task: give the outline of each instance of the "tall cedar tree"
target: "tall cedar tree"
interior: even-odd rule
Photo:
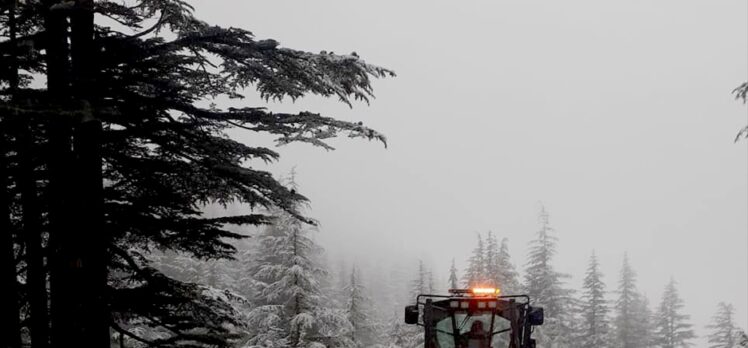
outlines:
[[[391,348],[401,348],[422,346],[424,337],[422,329],[414,325],[405,325],[402,320],[402,305],[406,304],[410,305],[415,304],[417,295],[429,293],[430,272],[422,260],[418,260],[418,264],[414,275],[407,279],[408,275],[403,275],[398,267],[393,268],[390,277],[390,286],[393,284],[406,284],[406,288],[401,290],[393,290],[399,293],[404,293],[405,303],[398,304],[397,300],[393,301],[393,306],[388,308],[395,310],[387,319],[391,324],[386,330],[389,337],[386,341],[385,346]]]
[[[350,275],[350,270],[355,267],[350,265],[346,263],[344,259],[339,259],[337,266],[337,271],[335,277],[335,286],[333,290],[336,300],[341,308],[344,307],[345,299],[347,294],[345,290],[349,283],[351,274]]]
[[[345,122],[311,112],[273,113],[261,106],[221,109],[207,104],[218,96],[241,100],[246,89],[256,89],[265,100],[297,99],[309,94],[336,98],[349,106],[356,100],[368,101],[372,96],[371,78],[394,76],[392,71],[364,63],[356,54],[311,53],[285,48],[273,40],[256,40],[250,31],[211,25],[196,18],[190,5],[182,0],[71,1],[3,1],[0,18],[0,120],[5,148],[0,166],[5,191],[11,194],[1,200],[0,223],[5,258],[14,250],[24,250],[13,262],[28,262],[25,273],[28,324],[33,347],[44,347],[50,339],[45,335],[51,318],[51,344],[56,347],[86,344],[98,347],[109,343],[109,327],[142,344],[166,346],[230,346],[233,326],[239,323],[227,303],[205,292],[203,287],[169,278],[149,265],[147,254],[153,250],[177,252],[208,260],[232,257],[235,250],[225,239],[243,237],[226,229],[227,225],[261,225],[270,221],[270,215],[251,211],[239,216],[205,217],[199,208],[207,203],[240,203],[252,207],[277,207],[304,221],[294,207],[306,198],[278,183],[269,173],[251,168],[253,161],[274,162],[280,155],[269,148],[237,142],[225,133],[230,129],[272,134],[279,144],[303,142],[331,150],[325,140],[341,134],[386,142],[384,136],[356,122]],[[146,326],[161,333],[157,338],[143,337],[129,328]],[[1,336],[7,346],[16,346],[20,330]],[[46,79],[46,88],[37,88],[31,82],[36,75]],[[12,296],[2,303],[15,313]],[[51,307],[47,309],[46,288],[50,288]],[[4,283],[14,283],[7,268]],[[49,269],[40,268],[49,254]]]
[[[636,336],[636,346],[640,348],[645,348],[654,347],[656,344],[654,336],[655,329],[654,326],[654,316],[649,306],[649,300],[644,294],[638,293],[634,299],[633,308],[633,313],[635,320],[634,325]]]
[[[600,348],[609,347],[609,331],[608,306],[605,296],[605,285],[602,279],[603,276],[599,268],[599,264],[596,256],[593,250],[583,284],[583,290],[581,307],[582,313],[582,325],[579,340],[579,346],[583,348]]]
[[[659,346],[663,348],[674,348],[689,347],[693,345],[689,341],[696,337],[688,321],[690,316],[682,313],[684,303],[678,293],[674,279],[671,279],[665,288],[660,305],[657,310],[656,321],[656,341]]]
[[[535,304],[544,307],[546,315],[546,323],[539,330],[539,342],[541,346],[547,347],[568,346],[572,333],[570,326],[573,321],[568,317],[572,312],[569,307],[571,303],[571,291],[565,288],[563,279],[569,276],[556,271],[552,263],[556,252],[557,238],[552,234],[553,230],[549,223],[549,215],[543,206],[539,214],[540,227],[536,239],[530,242],[530,250],[525,271],[525,290]]]
[[[389,327],[387,331],[388,339],[384,347],[389,348],[406,348],[415,347],[421,341],[418,336],[413,336],[413,330],[409,329],[412,325],[407,325],[402,322],[400,313],[399,312],[391,318]]]
[[[500,286],[499,280],[500,276],[500,270],[498,262],[499,245],[495,235],[490,231],[488,231],[485,248],[484,261],[485,269],[486,285],[493,287],[497,287]]]
[[[409,293],[409,300],[414,302],[419,294],[429,294],[429,285],[430,273],[422,260],[418,260],[418,267],[416,271],[416,275],[411,282],[411,285]]]
[[[323,251],[311,240],[309,227],[293,215],[282,211],[275,211],[276,221],[259,235],[254,265],[249,271],[254,281],[255,294],[252,298],[253,308],[248,315],[248,322],[250,329],[249,345],[255,347],[306,347],[351,346],[346,335],[350,330],[350,324],[343,313],[326,305],[330,300],[320,290],[320,279],[325,276],[326,271],[320,267],[315,257]]]
[[[501,288],[503,293],[510,295],[520,293],[520,287],[519,276],[514,265],[511,260],[511,257],[509,253],[508,240],[505,236],[501,242],[499,251],[497,255],[498,260],[497,261],[499,272],[498,283]]]
[[[449,271],[449,277],[448,282],[450,290],[451,289],[455,289],[459,288],[457,271],[454,258],[453,257],[452,262]]]
[[[734,313],[733,305],[720,302],[717,306],[717,313],[713,316],[711,324],[706,327],[710,330],[708,337],[709,348],[732,348],[737,347],[739,337],[738,336],[738,330],[735,325],[733,317]]]
[[[636,274],[629,262],[628,255],[624,254],[623,262],[619,277],[618,287],[617,291],[618,297],[615,303],[615,317],[614,321],[616,346],[622,348],[640,348],[639,341],[639,332],[637,331],[636,322],[640,319],[636,317],[636,311],[635,307],[638,294],[636,287]]]
[[[418,294],[429,294],[430,273],[431,273],[422,260],[418,260],[418,267],[415,275],[410,284],[408,303],[415,304]],[[398,329],[401,337],[397,338],[396,341],[405,342],[401,347],[415,347],[422,346],[424,337],[423,330],[414,325],[406,325],[406,326]]]
[[[486,272],[485,247],[482,236],[478,234],[478,239],[477,244],[471,256],[468,261],[468,266],[463,277],[463,285],[468,288],[479,286],[485,286],[487,281]]]
[[[345,310],[346,316],[351,325],[350,338],[356,347],[369,347],[373,345],[376,333],[372,313],[371,301],[366,294],[366,290],[362,283],[357,268],[354,266],[351,271],[348,283],[344,289],[346,296]]]

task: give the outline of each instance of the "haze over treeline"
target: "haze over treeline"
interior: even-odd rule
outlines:
[[[395,253],[372,259],[365,256],[346,255],[338,249],[336,259],[325,254],[335,254],[334,249],[327,252],[319,250],[318,264],[327,272],[321,277],[329,303],[335,303],[344,314],[351,303],[347,298],[353,286],[362,294],[361,302],[366,304],[367,326],[362,345],[371,347],[376,343],[391,347],[408,347],[422,344],[422,331],[401,325],[402,307],[413,303],[417,294],[446,294],[449,288],[498,287],[505,294],[528,294],[536,305],[546,308],[546,323],[535,331],[540,346],[597,347],[679,347],[708,342],[710,347],[737,347],[743,338],[745,330],[739,324],[740,310],[733,305],[712,297],[715,312],[703,320],[709,322],[707,326],[697,327],[689,311],[689,304],[680,294],[682,286],[672,277],[663,280],[659,285],[662,290],[656,298],[642,291],[640,271],[634,268],[628,254],[622,252],[614,274],[603,274],[597,253],[593,250],[586,252],[585,273],[568,275],[558,268],[558,244],[562,237],[553,227],[550,214],[542,204],[536,214],[537,220],[533,238],[522,251],[509,250],[508,239],[491,231],[473,234],[474,248],[457,253],[467,256],[458,268],[453,257],[448,268],[437,269],[433,262],[425,262],[413,255]],[[235,285],[236,276],[224,277],[228,282],[215,281],[224,272],[243,272],[240,263],[209,266],[215,286],[233,287],[238,291],[246,291],[246,287]],[[516,264],[512,255],[526,252],[527,263]],[[325,231],[308,230],[311,239]],[[245,246],[251,250],[254,243],[251,239]],[[175,265],[175,261],[167,262],[161,265]],[[193,277],[200,276],[186,271]]]

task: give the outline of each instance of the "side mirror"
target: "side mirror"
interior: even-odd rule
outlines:
[[[419,313],[418,306],[416,305],[410,305],[405,307],[405,313],[404,320],[406,324],[416,324],[418,323]]]
[[[544,311],[542,307],[531,307],[529,310],[528,317],[528,321],[531,326],[538,326],[543,324],[544,322]]]

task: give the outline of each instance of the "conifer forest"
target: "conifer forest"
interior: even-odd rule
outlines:
[[[405,1],[133,0],[0,0],[0,348],[132,347],[195,348],[748,348],[748,120],[748,2],[654,2],[422,0]]]

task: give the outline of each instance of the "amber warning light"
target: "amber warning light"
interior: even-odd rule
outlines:
[[[496,288],[475,288],[471,289],[471,292],[476,295],[499,295],[500,293],[500,289]]]

